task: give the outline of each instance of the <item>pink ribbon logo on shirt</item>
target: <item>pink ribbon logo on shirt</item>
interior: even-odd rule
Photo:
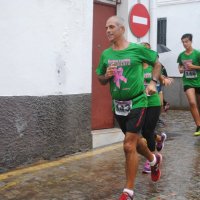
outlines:
[[[126,83],[127,82],[127,78],[126,78],[122,75],[123,73],[123,68],[117,68],[119,69],[116,68],[114,72],[114,82],[119,89],[120,87],[120,80]]]

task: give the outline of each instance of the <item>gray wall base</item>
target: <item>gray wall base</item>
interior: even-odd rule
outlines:
[[[57,96],[35,97],[26,96],[20,97],[0,97],[0,134],[1,138],[0,143],[0,167],[13,168],[23,165],[35,162],[42,159],[53,159],[65,155],[88,150],[92,148],[91,121],[91,107],[91,94],[83,94],[81,95]]]

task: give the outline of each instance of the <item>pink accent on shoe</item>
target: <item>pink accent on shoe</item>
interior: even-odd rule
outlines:
[[[151,167],[149,161],[147,160],[144,165],[143,171],[142,172],[146,174],[152,173],[151,172]]]
[[[156,147],[157,151],[161,151],[164,147],[164,143],[167,138],[167,136],[163,131],[161,134],[161,141],[157,142]]]

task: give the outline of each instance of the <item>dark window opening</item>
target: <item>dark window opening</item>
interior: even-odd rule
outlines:
[[[167,19],[165,18],[158,18],[157,25],[157,44],[161,44],[166,45],[166,40],[167,24]]]

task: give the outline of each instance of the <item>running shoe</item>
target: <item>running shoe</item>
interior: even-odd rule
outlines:
[[[142,173],[147,174],[151,173],[151,169],[149,161],[147,160],[144,165],[144,167]]]
[[[156,158],[156,164],[153,166],[151,166],[151,178],[153,182],[157,182],[160,178],[161,174],[160,166],[162,162],[162,155],[160,154],[155,154]]]
[[[197,126],[196,133],[195,131],[194,136],[200,136],[200,126]]]
[[[160,141],[156,143],[156,147],[157,151],[161,151],[164,147],[164,143],[167,138],[167,136],[163,131],[161,134],[161,140]]]
[[[171,105],[167,102],[164,106],[164,110],[166,113],[168,109],[169,111],[170,106]]]
[[[123,192],[119,199],[120,200],[133,200],[133,197],[132,197],[127,193],[124,192],[124,194]]]
[[[166,125],[164,121],[162,119],[158,119],[157,125],[158,124],[160,126],[165,126]]]

